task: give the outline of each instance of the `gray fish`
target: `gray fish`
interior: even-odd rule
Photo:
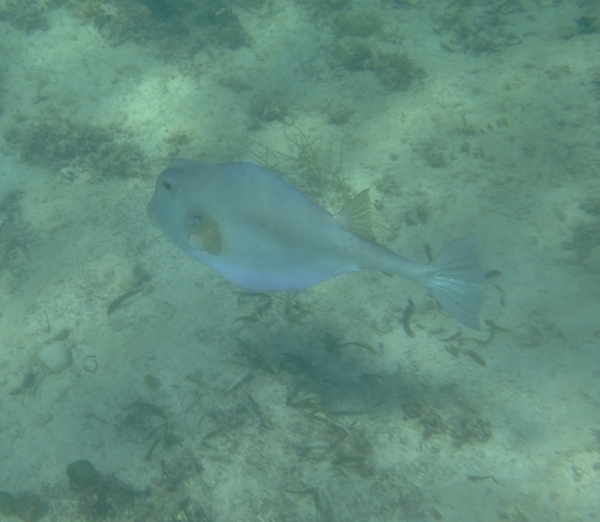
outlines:
[[[333,215],[306,197],[287,182],[268,170],[249,163],[206,164],[177,158],[157,178],[154,194],[148,206],[148,216],[167,237],[186,254],[213,269],[229,281],[247,290],[262,292],[300,290],[337,275],[368,269],[411,278],[431,290],[444,309],[459,321],[474,329],[479,329],[478,313],[484,297],[484,276],[476,255],[477,238],[465,237],[452,241],[444,247],[432,263],[424,264],[410,261],[374,242],[371,223],[371,205],[368,190],[361,192],[341,210]]]

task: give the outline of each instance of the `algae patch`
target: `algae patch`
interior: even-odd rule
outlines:
[[[20,159],[27,164],[61,170],[76,166],[90,169],[100,176],[113,177],[130,177],[141,176],[145,171],[145,159],[141,150],[128,133],[117,127],[108,127],[75,121],[49,114],[46,118],[41,117],[39,122],[27,124],[21,121],[9,128],[4,135],[5,139],[19,151]]]

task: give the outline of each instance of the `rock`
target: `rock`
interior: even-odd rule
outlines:
[[[101,479],[100,473],[95,468],[91,462],[82,459],[70,463],[66,470],[72,490],[77,492],[82,491],[89,490],[98,486]]]
[[[39,360],[42,364],[45,367],[52,373],[60,373],[70,367],[72,360],[70,348],[62,343],[58,342],[54,342],[44,346],[41,350],[38,356]]]

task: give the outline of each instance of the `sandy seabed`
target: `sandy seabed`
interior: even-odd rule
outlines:
[[[0,478],[1,520],[245,521],[588,521],[600,518],[600,118],[600,12],[591,1],[264,1],[222,2],[0,1]],[[488,278],[481,333],[469,331],[444,313],[426,291],[407,280],[366,272],[339,277],[293,295],[245,294],[176,249],[145,217],[157,175],[177,156],[206,162],[251,161],[272,169],[333,212],[363,188],[371,187],[378,242],[409,258],[425,262],[427,244],[435,252],[452,238],[475,234]],[[415,307],[407,330],[401,321],[410,298]]]

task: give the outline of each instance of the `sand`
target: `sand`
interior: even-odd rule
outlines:
[[[588,521],[600,517],[600,299],[600,123],[599,13],[592,2],[528,1],[266,2],[49,2],[0,2],[0,489],[16,498],[17,508],[5,507],[1,520],[314,521]],[[208,162],[251,161],[273,169],[332,212],[364,188],[371,187],[378,242],[409,258],[424,261],[426,244],[435,252],[454,237],[477,235],[482,264],[489,275],[481,332],[470,331],[445,314],[426,291],[409,281],[366,272],[336,278],[294,295],[245,295],[204,266],[184,256],[145,218],[156,177],[175,156]],[[91,462],[103,479],[83,492],[68,482],[67,465],[81,458]],[[67,348],[72,363],[54,374],[40,361],[50,346]],[[415,304],[409,337],[400,320],[410,298]]]

